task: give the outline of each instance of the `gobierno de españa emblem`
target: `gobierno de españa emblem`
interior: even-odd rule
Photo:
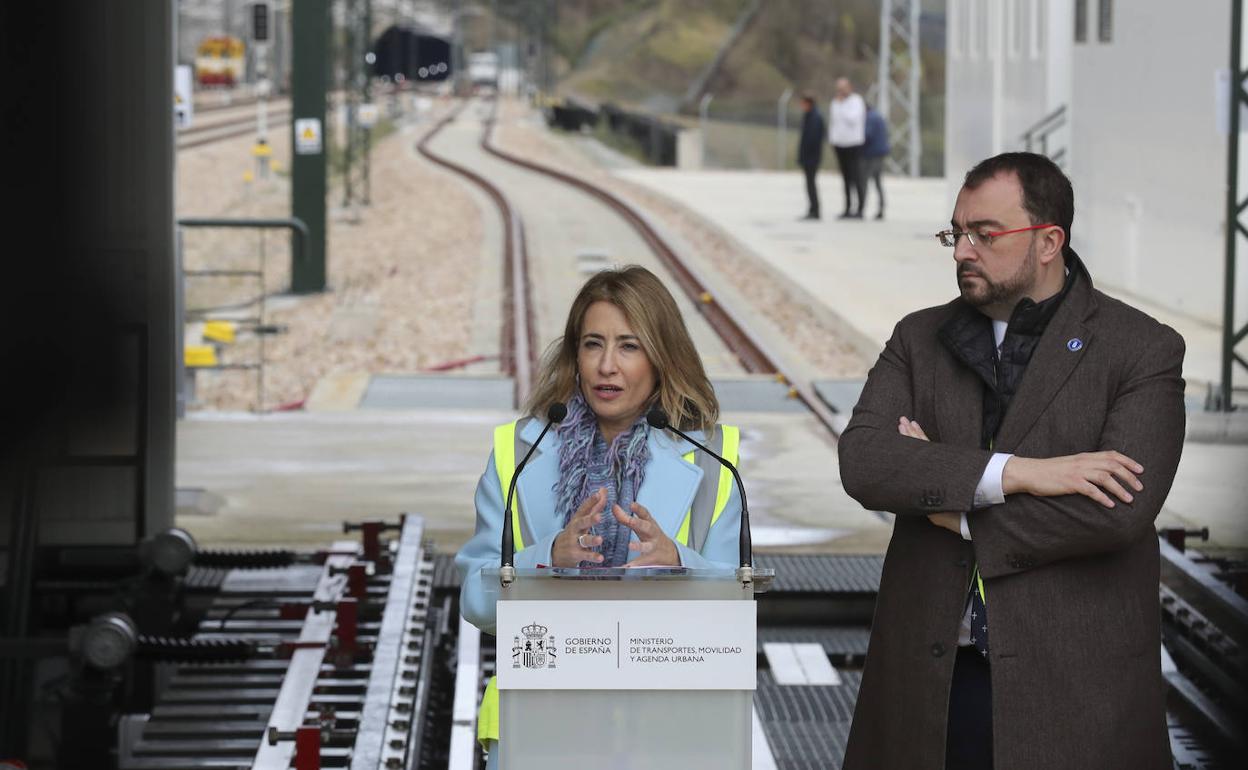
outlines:
[[[523,636],[519,635],[514,636],[512,653],[513,669],[526,668],[531,669],[556,668],[556,644],[553,634],[548,634],[548,628],[535,622],[521,628]]]

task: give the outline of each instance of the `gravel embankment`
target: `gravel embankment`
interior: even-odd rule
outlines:
[[[370,206],[342,211],[342,187],[333,183],[328,194],[327,292],[294,298],[287,293],[290,279],[288,236],[276,232],[265,237],[265,290],[269,295],[264,322],[285,328],[285,332],[265,340],[264,409],[305,399],[319,379],[330,374],[351,372],[390,373],[413,372],[437,363],[470,355],[472,305],[483,232],[480,212],[469,194],[417,155],[414,142],[433,124],[428,118],[409,131],[399,130],[373,146]],[[178,216],[283,217],[290,215],[289,140],[283,129],[270,140],[282,168],[268,179],[244,183],[242,175],[254,165],[247,137],[181,152],[178,158]],[[254,232],[194,230],[185,232],[186,268],[254,268],[261,238]],[[199,409],[247,410],[256,408],[256,372],[201,371],[196,385]],[[256,281],[194,278],[187,281],[188,308],[237,304],[260,294]],[[245,335],[222,351],[225,362],[245,363],[258,359],[258,340]]]

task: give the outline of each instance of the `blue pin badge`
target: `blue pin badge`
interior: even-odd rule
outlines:
[[[1069,340],[1066,345],[1069,351],[1076,352],[1083,348],[1083,341],[1076,337]]]

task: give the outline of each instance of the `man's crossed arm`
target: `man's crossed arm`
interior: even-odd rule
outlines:
[[[1128,504],[1135,500],[1129,489],[1142,492],[1144,486],[1137,477],[1144,472],[1143,466],[1119,452],[1110,450],[1049,458],[1027,458],[1011,455],[1003,465],[1000,480],[981,479],[982,485],[986,480],[1001,489],[1004,494],[1028,494],[1040,497],[1051,497],[1074,494],[1083,495],[1110,509],[1117,505],[1111,495]],[[934,524],[965,536],[962,526],[966,512],[937,512],[926,517]],[[925,441],[930,440],[918,422],[901,415],[897,428],[901,435]]]

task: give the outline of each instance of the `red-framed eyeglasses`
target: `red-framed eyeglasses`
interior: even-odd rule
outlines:
[[[972,246],[990,246],[995,239],[1005,235],[1054,227],[1059,225],[1049,223],[1002,231],[992,232],[984,231],[980,232],[964,231],[959,231],[951,229],[939,232],[934,235],[943,246],[952,248],[956,246],[958,238],[965,235]]]

